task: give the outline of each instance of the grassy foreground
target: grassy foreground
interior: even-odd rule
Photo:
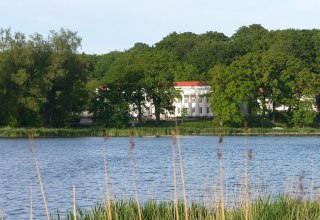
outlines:
[[[237,208],[226,208],[223,216],[220,207],[209,208],[209,206],[195,203],[191,204],[188,209],[188,218],[186,218],[183,203],[181,202],[178,203],[178,219],[174,203],[168,202],[164,202],[158,203],[154,201],[148,201],[141,207],[142,217],[144,219],[166,219],[170,220],[181,219],[229,219],[240,220],[244,219],[261,220],[275,220],[279,219],[283,220],[302,219],[320,219],[320,203],[316,201],[299,201],[295,199],[292,199],[282,196],[273,200],[265,199],[254,202],[247,207],[244,205]],[[133,201],[124,202],[124,201],[111,202],[111,213],[112,219],[139,219],[137,203]],[[104,204],[100,204],[87,211],[77,208],[77,215],[76,219],[87,220],[95,219],[96,220],[109,219],[106,209]],[[66,219],[71,220],[75,219],[73,212],[67,214]],[[52,219],[62,219],[59,214],[55,213],[52,217]]]

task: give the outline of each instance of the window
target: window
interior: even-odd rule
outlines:
[[[178,114],[182,113],[181,112],[181,109],[180,108],[176,109],[178,110]]]
[[[203,103],[203,98],[199,98],[199,103]]]
[[[199,110],[200,114],[202,114],[202,107],[200,107]]]
[[[188,98],[184,98],[184,103],[188,103],[189,99],[188,101]]]
[[[192,108],[192,113],[195,113],[195,108]]]
[[[195,103],[195,97],[192,97],[191,102],[194,103]]]
[[[207,113],[210,113],[210,107],[207,107]]]

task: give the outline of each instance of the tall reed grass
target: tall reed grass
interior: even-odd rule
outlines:
[[[2,213],[2,209],[0,207],[0,216],[1,220],[4,220]]]
[[[136,206],[138,210],[138,214],[139,220],[142,220],[142,216],[141,211],[139,199],[137,187],[137,182],[135,172],[135,165],[134,148],[135,144],[134,139],[134,135],[133,128],[131,128],[130,131],[130,156],[132,164],[132,173],[134,185],[135,196],[136,202]]]
[[[35,166],[37,172],[38,182],[39,180],[39,185],[40,187],[43,200],[43,203],[46,215],[47,220],[50,220],[50,216],[48,208],[47,201],[44,188],[42,181],[42,179],[39,165],[38,164],[38,160],[36,155],[35,146],[32,139],[32,136],[29,136],[30,145],[30,149],[32,154],[32,156],[34,160]]]
[[[275,199],[267,198],[255,201],[250,204],[250,208],[248,213],[245,204],[241,204],[236,208],[226,208],[224,212],[224,218],[227,219],[242,220],[246,219],[259,220],[295,220],[293,219],[316,220],[320,218],[320,211],[319,202],[315,201],[304,201],[299,203],[294,199],[281,195]],[[176,220],[175,205],[173,202],[158,202],[151,200],[143,204],[141,207],[142,216],[146,219],[160,219]],[[185,216],[184,205],[183,201],[178,201],[179,219],[200,219],[209,220],[214,219],[218,220],[222,219],[221,209],[214,208],[210,208],[206,205],[197,203],[190,204],[188,208],[188,217]],[[118,200],[111,203],[112,219],[139,219],[139,216],[136,202],[131,200],[127,201]],[[78,219],[86,220],[97,219],[105,219],[105,206],[102,203],[89,210],[85,210],[78,209]],[[69,220],[73,220],[73,216],[70,212],[65,218]]]

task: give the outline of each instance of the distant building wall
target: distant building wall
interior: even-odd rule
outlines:
[[[211,111],[208,94],[210,93],[210,86],[202,82],[198,81],[193,81],[191,82],[177,82],[175,88],[181,91],[181,99],[175,99],[174,104],[175,107],[174,114],[170,114],[169,117],[181,117],[182,109],[186,108],[189,117],[212,117],[213,115]]]
[[[183,82],[175,82],[175,88],[180,91],[181,98],[176,98],[173,103],[175,107],[173,114],[167,111],[161,115],[161,118],[168,118],[181,117],[182,115],[183,108],[186,108],[188,117],[212,117],[213,115],[210,106],[209,99],[206,95],[210,93],[210,86],[200,81],[187,81]],[[142,107],[142,113],[143,117],[151,119],[155,119],[155,110],[154,106],[150,103],[146,103],[146,107]],[[134,117],[138,116],[138,110],[132,110],[130,114]],[[133,109],[132,105],[130,108]]]

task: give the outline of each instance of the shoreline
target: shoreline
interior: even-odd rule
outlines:
[[[89,128],[0,128],[0,138],[67,138],[90,137],[130,137],[130,128],[125,129]],[[295,128],[286,129],[258,128],[249,128],[247,132],[242,128],[223,128],[221,133],[225,136],[320,136],[320,129],[310,128],[299,129]],[[138,127],[134,129],[134,135],[137,137],[162,137],[171,136],[171,132],[175,128],[165,127]],[[179,136],[217,136],[218,134],[217,129],[211,128],[200,129],[198,128],[179,128]]]

